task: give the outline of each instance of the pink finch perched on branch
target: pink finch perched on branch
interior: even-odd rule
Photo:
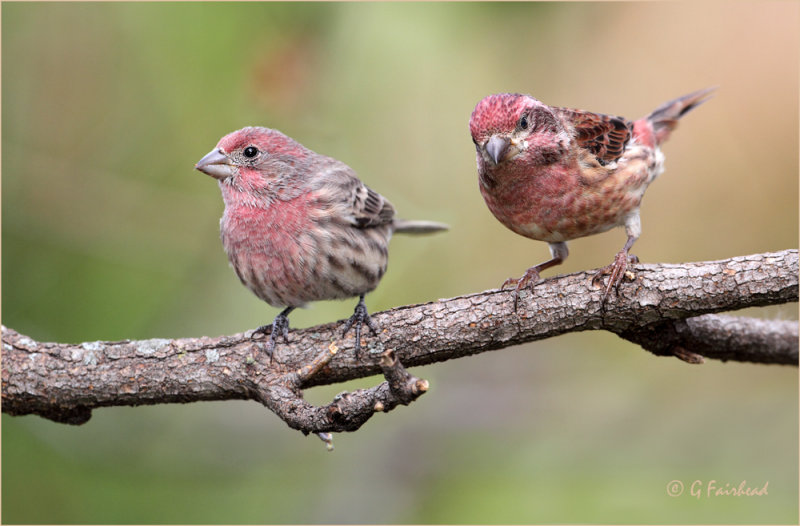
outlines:
[[[272,306],[286,307],[273,321],[266,349],[271,358],[278,334],[288,341],[288,313],[313,301],[360,297],[354,313],[345,326],[344,335],[355,325],[356,353],[360,350],[362,324],[366,323],[374,335],[376,329],[366,310],[363,296],[376,288],[387,267],[389,240],[394,232],[425,233],[447,229],[445,224],[423,221],[406,221],[395,218],[395,209],[386,199],[363,184],[351,168],[338,160],[315,153],[278,131],[260,127],[247,127],[224,136],[214,149],[197,163],[195,168],[217,179],[226,206],[220,223],[222,242],[232,267],[242,283],[258,297]],[[257,328],[256,333],[267,334],[270,324]]]
[[[611,274],[603,295],[603,301],[623,278],[630,260],[637,261],[628,251],[641,234],[639,208],[647,186],[663,171],[664,157],[659,147],[669,136],[681,117],[710,97],[712,88],[695,92],[664,104],[642,119],[632,122],[624,118],[578,110],[548,106],[530,96],[518,94],[497,94],[486,97],[477,104],[470,118],[470,132],[476,147],[480,190],[489,209],[502,224],[520,235],[549,243],[552,258],[528,269],[520,279],[509,278],[503,285],[516,284],[514,295],[515,307],[521,289],[540,280],[539,272],[563,262],[568,255],[567,241],[625,225],[627,241],[612,263],[596,274],[592,281],[604,274]]]

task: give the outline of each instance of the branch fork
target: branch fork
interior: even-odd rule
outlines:
[[[356,431],[377,412],[387,412],[400,405],[407,405],[426,392],[429,386],[427,381],[411,375],[403,366],[393,350],[386,350],[380,356],[379,364],[385,378],[384,382],[371,388],[341,393],[325,406],[315,406],[304,400],[302,388],[329,364],[339,350],[334,341],[325,350],[317,354],[309,363],[287,372],[269,373],[260,362],[252,362],[248,368],[248,376],[252,379],[249,388],[254,399],[260,402],[282,419],[290,427],[306,434],[315,433],[332,449],[332,432]],[[267,381],[257,380],[266,377]]]

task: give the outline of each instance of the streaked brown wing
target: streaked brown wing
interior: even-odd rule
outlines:
[[[319,171],[319,177],[314,178],[315,193],[320,207],[328,209],[328,216],[338,220],[342,220],[358,228],[369,228],[389,224],[394,220],[395,210],[389,201],[380,194],[366,186],[349,166],[335,159],[320,156],[323,161]]]
[[[391,203],[382,196],[359,181],[353,189],[353,195],[352,210],[356,225],[363,228],[377,226],[391,223],[395,215],[395,211]]]
[[[571,123],[575,130],[575,138],[580,146],[592,152],[601,164],[615,161],[621,157],[632,133],[633,123],[622,117],[600,114],[565,108],[558,108],[559,112]]]

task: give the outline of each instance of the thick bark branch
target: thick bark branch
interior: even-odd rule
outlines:
[[[627,279],[604,305],[600,301],[601,291],[591,287],[592,271],[550,278],[521,293],[518,312],[514,312],[511,291],[493,290],[430,303],[400,307],[371,315],[382,331],[376,336],[369,336],[360,361],[355,360],[352,335],[342,339],[340,322],[292,331],[289,344],[279,344],[274,364],[261,351],[262,342],[240,333],[232,336],[70,344],[40,343],[3,326],[2,410],[12,415],[35,414],[60,422],[79,424],[87,421],[95,407],[254,398],[269,408],[295,429],[319,434],[327,442],[331,431],[354,431],[377,411],[388,411],[400,404],[406,405],[428,390],[427,382],[411,376],[403,366],[422,365],[516,345],[575,331],[608,329],[658,355],[672,355],[697,364],[703,357],[722,360],[798,365],[798,323],[713,315],[717,312],[798,301],[798,253],[796,249],[709,262],[633,266]],[[315,407],[303,400],[301,388],[344,381],[382,373],[387,381],[375,387],[343,394],[325,407]]]

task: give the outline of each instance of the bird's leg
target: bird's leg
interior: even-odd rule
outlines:
[[[625,224],[628,237],[626,243],[622,249],[615,257],[614,261],[609,265],[599,270],[592,278],[592,285],[596,287],[596,281],[602,276],[608,274],[610,275],[608,283],[605,288],[602,298],[603,304],[613,288],[616,292],[619,284],[623,280],[629,264],[634,264],[640,262],[636,256],[629,253],[632,246],[641,234],[641,225],[638,213],[637,213],[628,219]]]
[[[345,336],[350,329],[355,325],[355,348],[356,358],[359,359],[359,357],[361,346],[361,332],[362,326],[365,322],[373,335],[377,335],[377,326],[368,314],[364,301],[364,295],[362,294],[357,305],[356,306],[353,314],[346,323],[341,336]]]
[[[566,242],[559,242],[557,243],[550,243],[549,246],[552,258],[551,259],[528,269],[521,278],[510,278],[505,281],[501,287],[502,289],[509,285],[516,285],[513,293],[514,303],[514,310],[517,311],[519,292],[530,283],[531,287],[540,281],[540,272],[544,270],[560,264],[566,259],[569,253]]]
[[[296,307],[287,307],[276,316],[272,324],[263,325],[254,330],[252,334],[253,338],[258,334],[267,335],[269,330],[269,338],[264,349],[270,358],[270,364],[273,358],[273,353],[278,335],[283,337],[284,343],[288,343],[288,335],[289,323],[288,316]]]

